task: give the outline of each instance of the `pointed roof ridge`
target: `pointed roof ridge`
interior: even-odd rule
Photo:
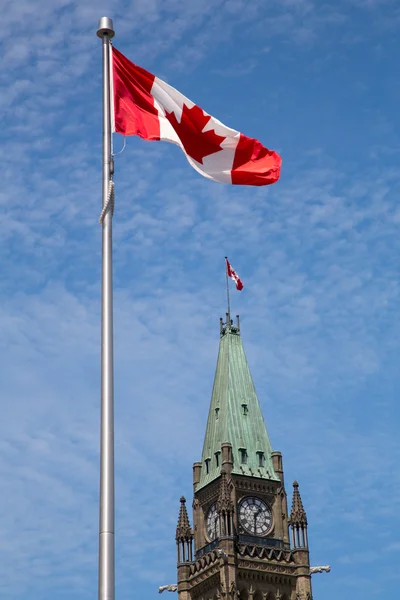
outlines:
[[[290,518],[290,523],[293,525],[303,526],[307,526],[307,518],[306,513],[304,509],[301,497],[299,490],[299,485],[296,479],[293,483],[293,493],[292,506]]]
[[[186,500],[183,495],[180,499],[180,503],[181,503],[178,520],[176,532],[176,540],[190,540],[193,536],[186,507]]]
[[[234,326],[228,312],[225,323],[220,318],[220,343],[202,455],[202,468],[197,489],[201,488],[220,476],[222,467],[221,454],[221,446],[225,443],[231,443],[233,464],[232,473],[279,481],[273,467],[271,445],[241,339],[239,315]]]

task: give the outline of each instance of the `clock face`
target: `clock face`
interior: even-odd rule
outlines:
[[[207,515],[206,526],[207,536],[211,541],[218,537],[219,537],[219,522],[216,504],[212,504]]]
[[[249,533],[253,535],[262,536],[266,535],[271,528],[272,524],[272,512],[268,505],[260,499],[255,497],[246,497],[239,503],[239,521],[243,528]]]

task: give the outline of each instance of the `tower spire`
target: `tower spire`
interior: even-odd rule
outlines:
[[[191,539],[192,533],[188,515],[186,507],[186,500],[183,495],[180,499],[181,504],[179,514],[177,527],[176,532],[176,540],[184,540]]]
[[[197,491],[220,476],[224,457],[224,448],[228,443],[231,447],[232,474],[234,474],[280,481],[273,466],[271,445],[241,339],[238,317],[236,327],[232,324],[227,313],[227,322],[220,321],[220,344],[202,456],[201,467],[196,485]]]
[[[307,527],[307,517],[303,505],[299,490],[299,485],[297,481],[293,481],[293,492],[292,507],[290,517],[290,524],[292,529],[293,545],[294,548],[305,548],[308,546]]]
[[[176,537],[178,557],[178,563],[188,562],[193,560],[192,549],[193,532],[192,532],[186,507],[186,500],[183,495],[180,499],[180,504],[181,502],[176,532]]]

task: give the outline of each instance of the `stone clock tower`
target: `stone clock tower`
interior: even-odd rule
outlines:
[[[312,600],[306,514],[303,507],[297,482],[294,483],[292,509],[289,515],[288,510],[281,453],[272,449],[242,344],[239,317],[235,326],[227,314],[226,322],[220,321],[220,346],[201,461],[193,464],[193,528],[190,524],[184,498],[182,497],[176,536],[178,555],[178,600]]]

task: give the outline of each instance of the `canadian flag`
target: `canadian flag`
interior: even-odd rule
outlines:
[[[236,289],[240,291],[244,287],[242,282],[240,278],[231,265],[226,256],[225,258],[226,262],[227,274],[235,283],[236,285]]]
[[[162,140],[179,145],[185,154],[190,164],[203,176],[218,182],[258,186],[271,184],[277,181],[280,175],[281,157],[275,151],[269,150],[258,141],[228,127],[206,113],[202,109],[169,85],[130,61],[112,46],[112,96],[114,124],[114,131],[128,136],[137,135],[146,140]]]

